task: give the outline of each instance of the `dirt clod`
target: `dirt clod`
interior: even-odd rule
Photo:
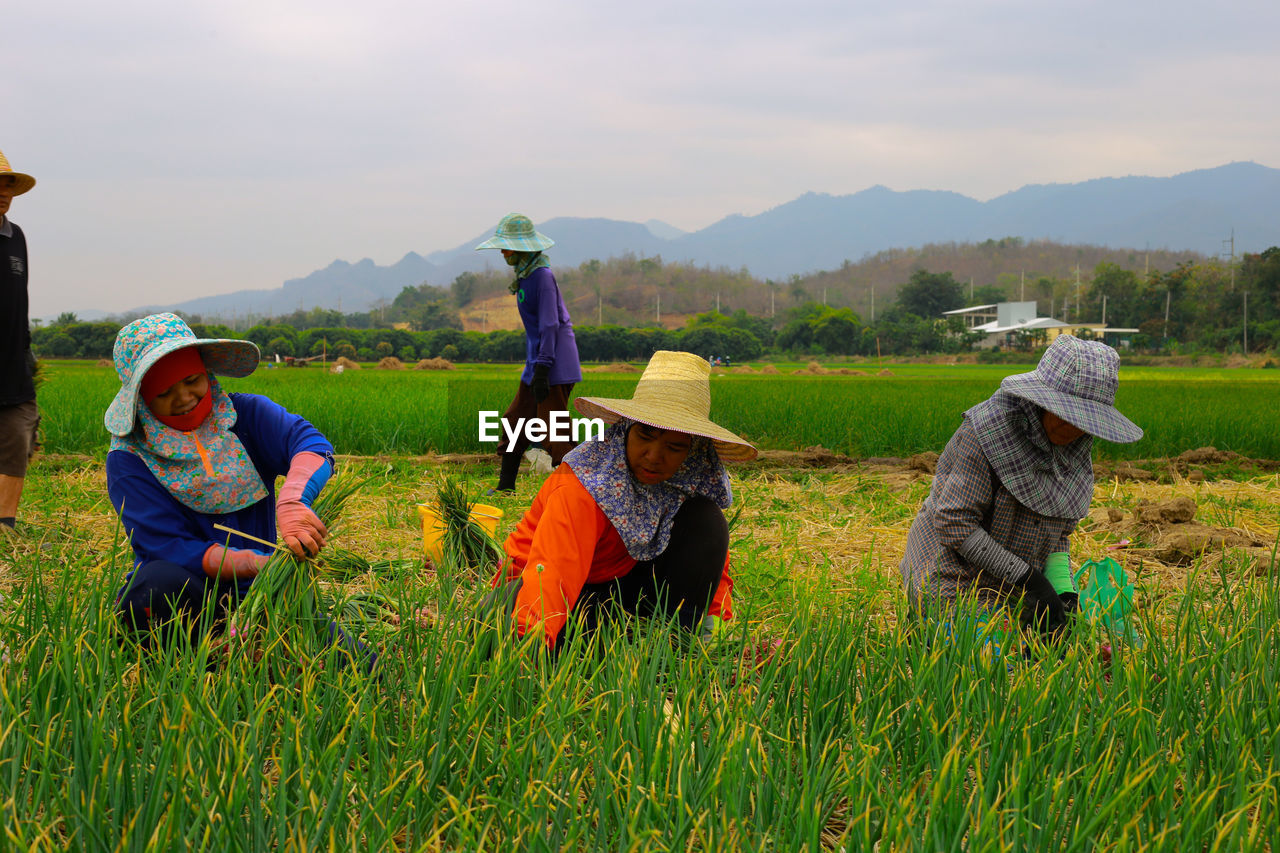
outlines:
[[[1238,457],[1236,453],[1228,451],[1219,451],[1211,446],[1183,452],[1177,456],[1175,461],[1184,464],[1221,464]]]
[[[926,451],[911,456],[907,460],[907,467],[911,470],[922,471],[933,475],[936,471],[939,454],[931,451]]]
[[[1167,501],[1154,503],[1144,500],[1140,501],[1134,510],[1134,518],[1137,523],[1161,526],[1171,524],[1182,524],[1190,522],[1194,519],[1196,508],[1194,500],[1185,496],[1179,496]]]
[[[839,464],[846,464],[852,461],[849,457],[833,453],[820,445],[805,448],[801,455],[802,460],[805,465],[811,467],[828,467]]]

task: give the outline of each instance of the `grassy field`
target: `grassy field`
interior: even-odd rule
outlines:
[[[928,450],[940,451],[956,427],[960,413],[989,396],[1005,375],[1025,371],[1024,367],[965,365],[892,365],[890,375],[787,375],[800,365],[782,365],[783,375],[719,373],[713,379],[713,415],[716,420],[766,449],[796,450],[816,446],[857,457],[906,456]],[[226,381],[227,389],[263,393],[314,422],[343,453],[367,455],[478,452],[493,449],[477,441],[477,413],[482,409],[504,411],[513,393],[518,374],[513,366],[466,366],[454,371],[384,371],[367,368],[334,376],[321,370],[261,369],[247,379]],[[1123,370],[1117,405],[1147,432],[1143,440],[1131,445],[1096,444],[1099,456],[1132,459],[1174,455],[1207,445],[1259,458],[1280,459],[1280,371],[1177,368],[1136,368]],[[113,369],[73,363],[53,363],[40,394],[48,452],[104,454],[106,445],[101,416],[119,386]],[[629,396],[639,374],[587,373],[574,392],[594,396]]]
[[[903,614],[896,569],[908,526],[930,483],[927,474],[898,467],[802,470],[761,465],[734,468],[734,487],[744,511],[733,531],[736,619],[721,646],[682,651],[653,625],[623,626],[590,647],[574,646],[551,666],[531,648],[509,645],[482,661],[465,623],[483,583],[439,575],[415,562],[325,587],[330,594],[377,590],[394,606],[362,635],[382,656],[376,678],[300,641],[297,628],[253,637],[216,635],[188,652],[147,660],[119,636],[110,609],[129,557],[105,498],[101,460],[70,454],[41,458],[28,481],[22,538],[0,544],[0,808],[4,849],[431,850],[1262,850],[1280,836],[1280,573],[1244,550],[1219,549],[1184,560],[1161,556],[1159,529],[1124,532],[1108,519],[1153,501],[1190,497],[1200,522],[1272,545],[1280,534],[1280,478],[1273,474],[1242,480],[1098,483],[1093,512],[1072,541],[1076,561],[1114,554],[1137,579],[1144,648],[1118,647],[1110,667],[1097,654],[1105,635],[1081,625],[1060,659],[995,658],[968,642],[928,645]],[[369,557],[413,561],[421,544],[414,503],[430,499],[441,465],[415,458],[344,459],[343,470],[370,481],[348,506],[338,544]],[[523,476],[499,531],[509,532],[539,483]],[[496,475],[492,464],[449,467],[477,489]],[[1111,552],[1122,534],[1131,546]]]

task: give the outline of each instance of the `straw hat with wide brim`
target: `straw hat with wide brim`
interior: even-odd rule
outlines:
[[[12,194],[16,196],[26,193],[35,186],[36,182],[35,178],[28,174],[17,172],[13,170],[3,152],[0,152],[0,177],[13,177],[15,181]]]
[[[132,322],[121,329],[117,336],[113,352],[115,364],[122,386],[105,414],[104,423],[109,433],[126,437],[134,428],[141,383],[148,370],[160,359],[171,352],[188,347],[197,347],[207,369],[218,375],[238,378],[251,374],[258,365],[261,356],[258,348],[252,341],[198,338],[182,319],[169,312],[148,316]]]
[[[555,244],[553,240],[536,231],[531,220],[527,216],[511,213],[502,218],[498,225],[494,236],[476,246],[476,250],[491,249],[506,249],[516,251],[525,251],[538,252],[549,248]]]
[[[589,418],[597,417],[611,424],[623,418],[661,429],[682,432],[711,439],[721,461],[749,461],[758,455],[756,448],[742,438],[709,420],[710,398],[709,385],[710,367],[706,360],[692,353],[656,350],[642,375],[630,399],[579,397],[574,403],[580,413]]]
[[[1144,431],[1113,407],[1118,383],[1119,357],[1114,349],[1100,342],[1083,340],[1069,335],[1059,335],[1046,350],[1034,372],[1006,377],[1001,384],[1003,391],[1030,401],[1089,434],[1115,443],[1132,443],[1142,438]]]

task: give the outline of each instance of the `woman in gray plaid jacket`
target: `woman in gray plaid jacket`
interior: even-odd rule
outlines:
[[[1124,443],[1140,440],[1144,432],[1113,407],[1120,359],[1110,346],[1060,334],[1048,347],[1034,372],[1006,377],[993,396],[964,413],[963,420],[939,458],[931,491],[912,525],[900,570],[913,611],[948,614],[961,600],[988,614],[1022,599],[1024,618],[1050,637],[1058,635],[1077,597],[1069,562],[1069,536],[1086,514],[1093,494],[1092,438]]]

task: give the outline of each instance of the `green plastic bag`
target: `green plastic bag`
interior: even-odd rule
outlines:
[[[1122,639],[1135,648],[1141,648],[1145,642],[1133,622],[1133,606],[1134,588],[1124,570],[1117,561],[1108,557],[1101,560],[1086,561],[1075,574],[1075,579],[1080,591],[1079,603],[1081,612],[1091,623],[1100,624],[1118,639]],[[1087,573],[1088,579],[1082,584],[1081,578]]]

